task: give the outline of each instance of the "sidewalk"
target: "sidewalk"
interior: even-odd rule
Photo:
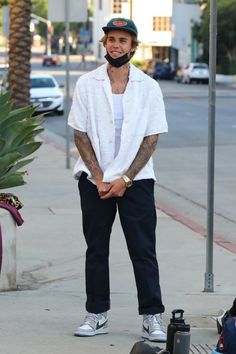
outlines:
[[[21,214],[25,222],[17,231],[17,258],[19,291],[0,293],[0,354],[66,354],[70,353],[97,354],[129,354],[134,343],[141,339],[141,319],[138,315],[135,282],[123,235],[118,221],[115,223],[111,240],[110,260],[112,309],[109,313],[110,334],[91,338],[78,338],[73,336],[73,332],[84,317],[84,278],[85,244],[81,229],[81,214],[76,182],[72,178],[72,171],[65,169],[65,153],[47,141],[35,154],[39,157],[28,168],[27,186],[11,189],[24,204]],[[211,346],[216,343],[218,337],[214,317],[220,309],[230,307],[235,296],[235,287],[234,272],[236,255],[217,245],[214,246],[215,293],[204,293],[205,251],[205,238],[157,209],[159,220],[157,238],[157,248],[163,296],[166,307],[165,320],[168,325],[172,309],[184,308],[186,322],[191,324],[191,353],[210,353]]]

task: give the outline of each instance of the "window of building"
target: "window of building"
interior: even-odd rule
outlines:
[[[113,13],[119,13],[119,15],[122,11],[122,0],[113,0]]]
[[[160,17],[153,17],[153,31],[171,31],[171,17],[167,17],[164,16]]]
[[[102,1],[102,0],[99,0],[99,10],[102,10],[102,4],[103,6]]]

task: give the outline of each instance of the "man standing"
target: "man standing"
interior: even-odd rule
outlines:
[[[137,289],[139,314],[143,316],[143,337],[156,341],[166,341],[166,333],[161,316],[164,311],[161,295],[158,266],[155,247],[156,213],[154,199],[154,189],[155,177],[153,168],[152,155],[156,148],[159,135],[168,131],[162,94],[158,83],[129,62],[138,47],[138,32],[133,20],[122,18],[113,18],[103,27],[104,35],[101,40],[107,52],[105,57],[108,63],[80,77],[77,81],[68,123],[74,130],[75,143],[80,155],[74,169],[74,175],[78,180],[83,220],[83,231],[87,245],[86,258],[86,291],[87,297],[86,306],[87,314],[84,321],[75,332],[75,336],[90,336],[108,333],[108,323],[107,312],[110,308],[109,267],[108,263],[110,234],[117,210],[118,210],[122,228],[125,236],[129,253],[133,266]]]

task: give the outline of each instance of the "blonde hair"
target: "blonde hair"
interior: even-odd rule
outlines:
[[[138,47],[139,43],[139,42],[136,36],[130,33],[132,38],[132,42],[131,44],[133,49],[132,50],[129,55],[131,59],[134,55]],[[102,38],[101,38],[99,42],[101,42],[103,44],[104,48],[107,41],[109,31],[108,33],[104,34]]]

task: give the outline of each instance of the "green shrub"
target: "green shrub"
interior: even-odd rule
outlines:
[[[30,155],[41,146],[42,142],[35,142],[34,140],[35,136],[42,132],[44,128],[41,128],[42,120],[42,116],[34,116],[35,110],[32,106],[27,106],[23,108],[12,110],[11,99],[11,95],[10,91],[0,95],[0,108],[1,106],[0,115],[0,189],[9,188],[22,185],[26,183],[24,180],[25,171],[19,171],[26,165],[33,161],[35,158],[25,159],[25,158]]]

